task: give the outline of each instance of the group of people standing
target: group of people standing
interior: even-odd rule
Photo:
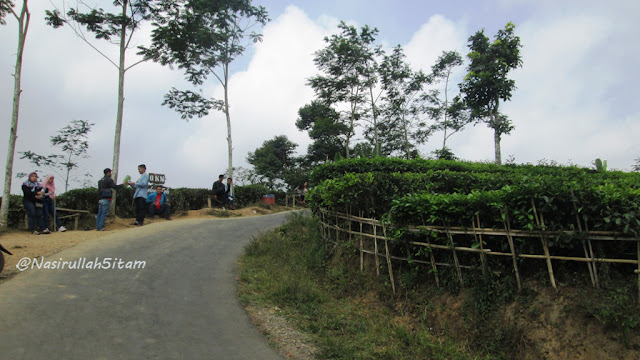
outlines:
[[[148,194],[149,176],[146,172],[146,165],[142,164],[137,167],[140,177],[135,183],[125,178],[124,184],[116,184],[111,177],[113,171],[108,168],[104,169],[104,176],[98,183],[98,189],[100,198],[96,220],[96,231],[104,231],[105,222],[111,203],[113,195],[113,190],[118,190],[128,185],[135,189],[133,197],[134,199],[136,220],[129,225],[142,226],[146,216],[147,208],[152,219],[156,215],[161,216],[168,220],[171,220],[169,202],[162,185],[157,185],[154,192]]]
[[[39,182],[37,173],[33,172],[29,174],[27,181],[22,184],[23,198],[23,205],[28,217],[28,228],[34,235],[47,234],[51,232],[48,227],[49,217],[53,217],[54,223],[56,224],[58,231],[63,232],[67,230],[62,224],[56,213],[54,201],[56,197],[55,186],[55,177],[51,175],[46,176],[43,182]]]

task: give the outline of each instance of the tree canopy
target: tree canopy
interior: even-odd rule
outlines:
[[[516,88],[514,80],[507,78],[508,73],[512,70],[522,66],[522,60],[520,54],[520,38],[515,35],[515,25],[510,22],[504,28],[499,30],[492,44],[489,39],[484,33],[484,29],[471,36],[468,41],[468,46],[471,51],[467,56],[470,60],[468,67],[468,72],[460,86],[460,90],[464,95],[464,101],[471,111],[473,118],[485,123],[494,131],[495,153],[495,160],[497,164],[501,164],[500,144],[501,136],[512,131],[513,125],[506,115],[499,113],[500,100],[507,101],[511,99],[512,93]]]

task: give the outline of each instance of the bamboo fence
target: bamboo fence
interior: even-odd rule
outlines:
[[[393,273],[392,260],[410,262],[430,266],[437,286],[441,286],[437,267],[453,267],[460,286],[464,287],[463,269],[473,269],[479,267],[461,264],[458,253],[478,254],[480,258],[482,271],[486,271],[487,256],[511,257],[518,290],[522,290],[522,284],[518,259],[532,259],[545,260],[550,283],[557,291],[557,283],[553,265],[553,261],[570,261],[586,263],[592,284],[596,288],[601,288],[596,263],[621,264],[629,264],[636,265],[635,273],[638,279],[638,301],[640,305],[640,238],[626,237],[619,233],[599,231],[588,231],[579,226],[579,231],[555,231],[545,230],[543,215],[534,210],[536,221],[541,226],[542,230],[533,231],[512,229],[507,215],[503,222],[504,228],[482,228],[478,214],[471,222],[471,227],[435,226],[415,226],[403,227],[403,231],[425,237],[424,241],[409,240],[394,236],[388,236],[388,230],[396,227],[375,219],[365,218],[360,212],[359,216],[322,209],[319,213],[323,240],[337,244],[347,235],[349,241],[358,240],[360,256],[360,270],[364,270],[366,254],[373,255],[378,276],[380,273],[380,258],[385,258],[392,288],[395,294],[395,285]],[[636,243],[637,254],[633,254],[635,258],[618,259],[594,256],[594,243],[601,242],[623,241]],[[552,255],[549,241],[561,235],[577,236],[582,243],[583,256],[574,256]],[[428,259],[422,260],[411,257],[409,253],[403,256],[391,252],[389,244],[393,242],[399,242],[428,249]],[[543,252],[527,254],[519,251],[514,240],[518,238],[526,242],[540,242]],[[487,246],[487,237],[508,242],[509,252],[496,251]],[[447,262],[439,261],[435,255],[436,251],[450,252],[453,261]],[[446,240],[445,245],[432,242],[433,235],[439,236]],[[456,244],[456,239],[458,244],[465,242],[475,244],[471,246],[460,246]],[[366,246],[366,240],[371,241],[373,246]],[[380,246],[384,246],[384,252],[380,251]]]

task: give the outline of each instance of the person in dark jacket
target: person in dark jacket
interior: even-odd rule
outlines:
[[[27,214],[29,231],[36,235],[40,235],[39,231],[35,229],[36,223],[42,233],[49,233],[44,231],[45,229],[43,218],[43,204],[42,197],[43,193],[41,184],[38,181],[38,177],[37,173],[33,172],[29,174],[28,180],[22,184],[23,198],[23,205]]]
[[[96,219],[96,231],[104,231],[104,226],[107,215],[110,207],[113,194],[113,190],[118,190],[123,188],[125,184],[116,185],[111,177],[112,173],[111,169],[107,168],[103,170],[104,176],[98,183],[99,199],[98,211]]]
[[[212,197],[224,206],[226,203],[226,197],[227,195],[225,185],[223,182],[224,178],[224,175],[219,175],[219,177],[218,181],[214,182],[212,189]]]
[[[149,206],[149,213],[152,220],[156,214],[164,218],[167,220],[171,220],[170,211],[170,207],[169,202],[166,195],[163,191],[162,185],[156,185],[156,191],[148,195],[146,201]]]

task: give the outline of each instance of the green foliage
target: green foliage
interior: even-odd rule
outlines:
[[[17,195],[10,195],[9,206],[8,211],[7,228],[13,228],[20,227],[24,224],[25,211],[23,205],[23,196]],[[0,203],[1,205],[3,200],[0,196]]]
[[[207,207],[207,199],[212,192],[208,189],[175,188],[170,190],[168,197],[170,204],[171,212],[194,210],[201,209]]]
[[[306,130],[313,143],[308,146],[307,153],[308,159],[313,163],[322,163],[328,160],[333,160],[336,154],[344,153],[345,147],[343,138],[348,133],[349,129],[344,123],[340,122],[340,116],[338,112],[331,107],[321,102],[316,100],[302,107],[298,111],[299,117],[295,124],[300,131]]]
[[[34,153],[31,151],[19,152],[22,154],[21,159],[29,159],[31,163],[39,167],[42,166],[48,167],[58,174],[64,181],[65,186],[64,191],[68,191],[69,183],[74,179],[69,175],[73,169],[77,168],[79,159],[88,157],[87,153],[89,145],[87,139],[92,126],[96,124],[83,120],[72,120],[69,124],[58,131],[58,135],[51,136],[50,141],[52,146],[60,148],[62,154],[52,154],[45,156]]]
[[[443,148],[434,150],[433,153],[436,159],[439,160],[449,160],[454,161],[459,160],[451,150],[450,148],[446,147]]]
[[[607,171],[607,160],[602,161],[599,157],[595,161],[596,170],[599,172],[603,172]]]
[[[313,89],[318,99],[328,106],[343,107],[348,108],[342,118],[346,127],[345,144],[346,157],[350,158],[350,139],[355,133],[355,128],[366,113],[365,106],[367,100],[366,95],[374,78],[373,63],[377,49],[374,45],[378,30],[365,25],[360,30],[341,21],[338,26],[340,33],[324,39],[326,46],[315,53],[314,62],[321,74],[308,79],[308,83]]]
[[[464,103],[459,96],[454,97],[453,102],[449,97],[449,82],[453,69],[463,64],[462,56],[455,51],[443,51],[442,55],[437,59],[436,64],[432,66],[431,79],[439,84],[444,83],[444,87],[442,91],[434,89],[428,93],[427,100],[432,105],[427,108],[427,112],[431,120],[435,122],[431,127],[434,130],[438,130],[443,131],[443,146],[442,151],[446,150],[446,142],[452,135],[461,130],[472,121],[471,117]],[[439,159],[446,159],[455,160],[455,158],[441,157],[436,157]]]
[[[358,259],[352,249],[337,247],[334,252],[329,251],[320,237],[318,224],[312,217],[293,215],[288,223],[276,230],[255,238],[245,249],[245,254],[241,259],[242,266],[239,290],[241,299],[246,302],[280,308],[292,322],[309,334],[318,350],[317,358],[327,359],[466,359],[472,357],[465,354],[449,341],[441,342],[432,336],[428,327],[424,323],[396,321],[401,316],[392,308],[378,303],[377,294],[373,295],[366,285],[374,280],[363,274],[349,261]]]
[[[508,72],[522,66],[522,61],[520,53],[520,38],[515,35],[515,24],[508,23],[504,29],[500,29],[495,37],[495,41],[491,43],[488,37],[484,34],[484,30],[479,31],[468,39],[468,45],[470,50],[468,72],[460,86],[460,90],[464,95],[464,102],[471,111],[473,119],[486,123],[496,134],[496,163],[500,164],[499,142],[501,135],[510,133],[514,127],[508,117],[499,112],[499,101],[509,101],[515,88],[515,81],[507,78]]]
[[[254,167],[255,174],[262,179],[266,179],[267,184],[269,188],[275,188],[277,183],[286,181],[289,173],[293,171],[296,164],[296,160],[293,156],[295,148],[299,145],[292,142],[284,135],[279,135],[270,140],[265,141],[261,147],[257,148],[254,152],[250,152],[247,157],[247,161]]]
[[[431,78],[427,77],[421,70],[415,72],[405,60],[406,55],[398,44],[390,55],[385,55],[379,69],[381,86],[384,91],[384,103],[381,107],[381,112],[383,116],[378,125],[381,148],[381,155],[401,154],[408,159],[413,158],[416,144],[425,143],[431,132],[426,123],[426,119],[422,116],[424,112],[424,86],[431,82]]]
[[[622,331],[626,339],[632,331],[633,332],[640,330],[640,308],[637,304],[637,296],[636,289],[631,286],[617,286],[610,289],[594,290],[582,293],[581,306],[588,315],[598,320],[605,326]]]
[[[263,185],[259,184],[252,184],[254,185],[240,186],[235,186],[234,188],[235,204],[239,207],[254,204],[261,201],[263,195],[272,194],[271,190],[267,187]]]
[[[373,159],[350,159],[320,166],[311,175],[316,182],[309,194],[310,206],[314,211],[325,208],[387,220],[398,226],[410,225],[469,226],[477,214],[482,219],[483,227],[503,228],[506,220],[513,229],[531,230],[576,231],[573,235],[561,235],[549,240],[549,246],[576,251],[581,251],[579,227],[576,218],[580,218],[581,228],[596,231],[611,231],[633,236],[640,235],[640,175],[636,173],[600,172],[584,168],[570,167],[521,165],[502,166],[441,160],[406,160],[377,158]],[[608,247],[608,251],[619,255],[632,250],[629,243],[614,247]],[[522,239],[516,239],[517,246],[530,246]],[[544,223],[535,217],[543,215]]]

